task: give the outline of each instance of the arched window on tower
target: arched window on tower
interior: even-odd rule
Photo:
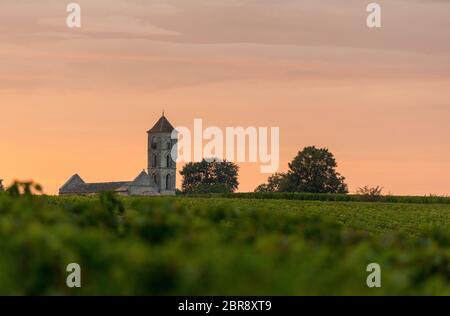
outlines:
[[[170,153],[168,156],[167,154],[166,161],[166,167],[169,168],[171,167],[170,159],[171,161],[170,157]]]
[[[152,167],[157,167],[157,155],[153,155],[152,163]]]
[[[170,176],[169,173],[166,177],[166,190],[170,190]]]
[[[157,177],[155,173],[153,176],[153,180],[156,185],[157,183]]]
[[[151,148],[153,149],[157,149],[157,145],[156,138],[154,135],[151,140]]]

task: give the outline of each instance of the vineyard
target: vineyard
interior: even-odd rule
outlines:
[[[404,203],[337,201],[238,197],[119,198],[111,194],[93,197],[10,196],[3,193],[0,198],[0,295],[289,295],[450,295],[450,205],[443,203]],[[68,288],[66,284],[66,265],[77,262],[81,268],[82,288]],[[374,262],[381,266],[382,283],[380,288],[370,288],[366,286],[367,265]]]

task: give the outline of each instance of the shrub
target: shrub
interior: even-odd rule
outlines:
[[[356,194],[362,197],[364,200],[369,201],[377,201],[382,194],[383,188],[379,186],[373,187],[367,186],[367,185],[359,188],[356,190]]]

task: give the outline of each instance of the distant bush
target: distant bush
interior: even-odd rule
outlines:
[[[272,192],[245,192],[243,193],[209,194],[192,194],[187,196],[208,197],[215,198],[222,197],[220,198],[264,199],[273,199],[317,201],[353,202],[369,202],[366,196],[355,194],[342,194],[320,193]],[[450,197],[442,196],[404,196],[382,195],[377,196],[372,196],[370,202],[402,203],[435,204],[450,204]]]
[[[223,183],[213,183],[211,184],[199,184],[193,187],[193,192],[198,193],[196,194],[211,193],[231,193],[232,191],[227,184]]]
[[[365,200],[370,201],[377,201],[382,195],[383,188],[379,186],[371,187],[366,185],[366,186],[358,188],[355,193],[360,196]]]

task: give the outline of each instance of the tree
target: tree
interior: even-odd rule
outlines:
[[[268,183],[259,185],[255,190],[255,192],[277,192],[281,191],[282,188],[287,186],[283,183],[285,182],[287,178],[285,173],[275,173],[268,178]]]
[[[269,177],[267,184],[260,185],[257,190],[265,192],[296,192],[319,193],[348,193],[348,188],[344,181],[345,178],[336,172],[337,164],[333,154],[329,152],[327,148],[317,148],[314,146],[304,148],[288,165],[290,170],[284,174],[275,174]]]
[[[238,179],[238,173],[239,167],[234,163],[226,161],[220,161],[215,159],[211,161],[203,160],[199,162],[191,162],[185,165],[179,174],[183,177],[182,184],[182,191],[185,193],[216,193],[233,192],[237,189],[239,184]]]
[[[324,193],[348,193],[348,187],[344,182],[345,178],[336,172],[337,164],[333,154],[329,152],[327,148],[317,148],[313,146],[304,148],[302,152],[301,150],[289,165],[288,180],[288,190],[293,190],[299,192]]]

